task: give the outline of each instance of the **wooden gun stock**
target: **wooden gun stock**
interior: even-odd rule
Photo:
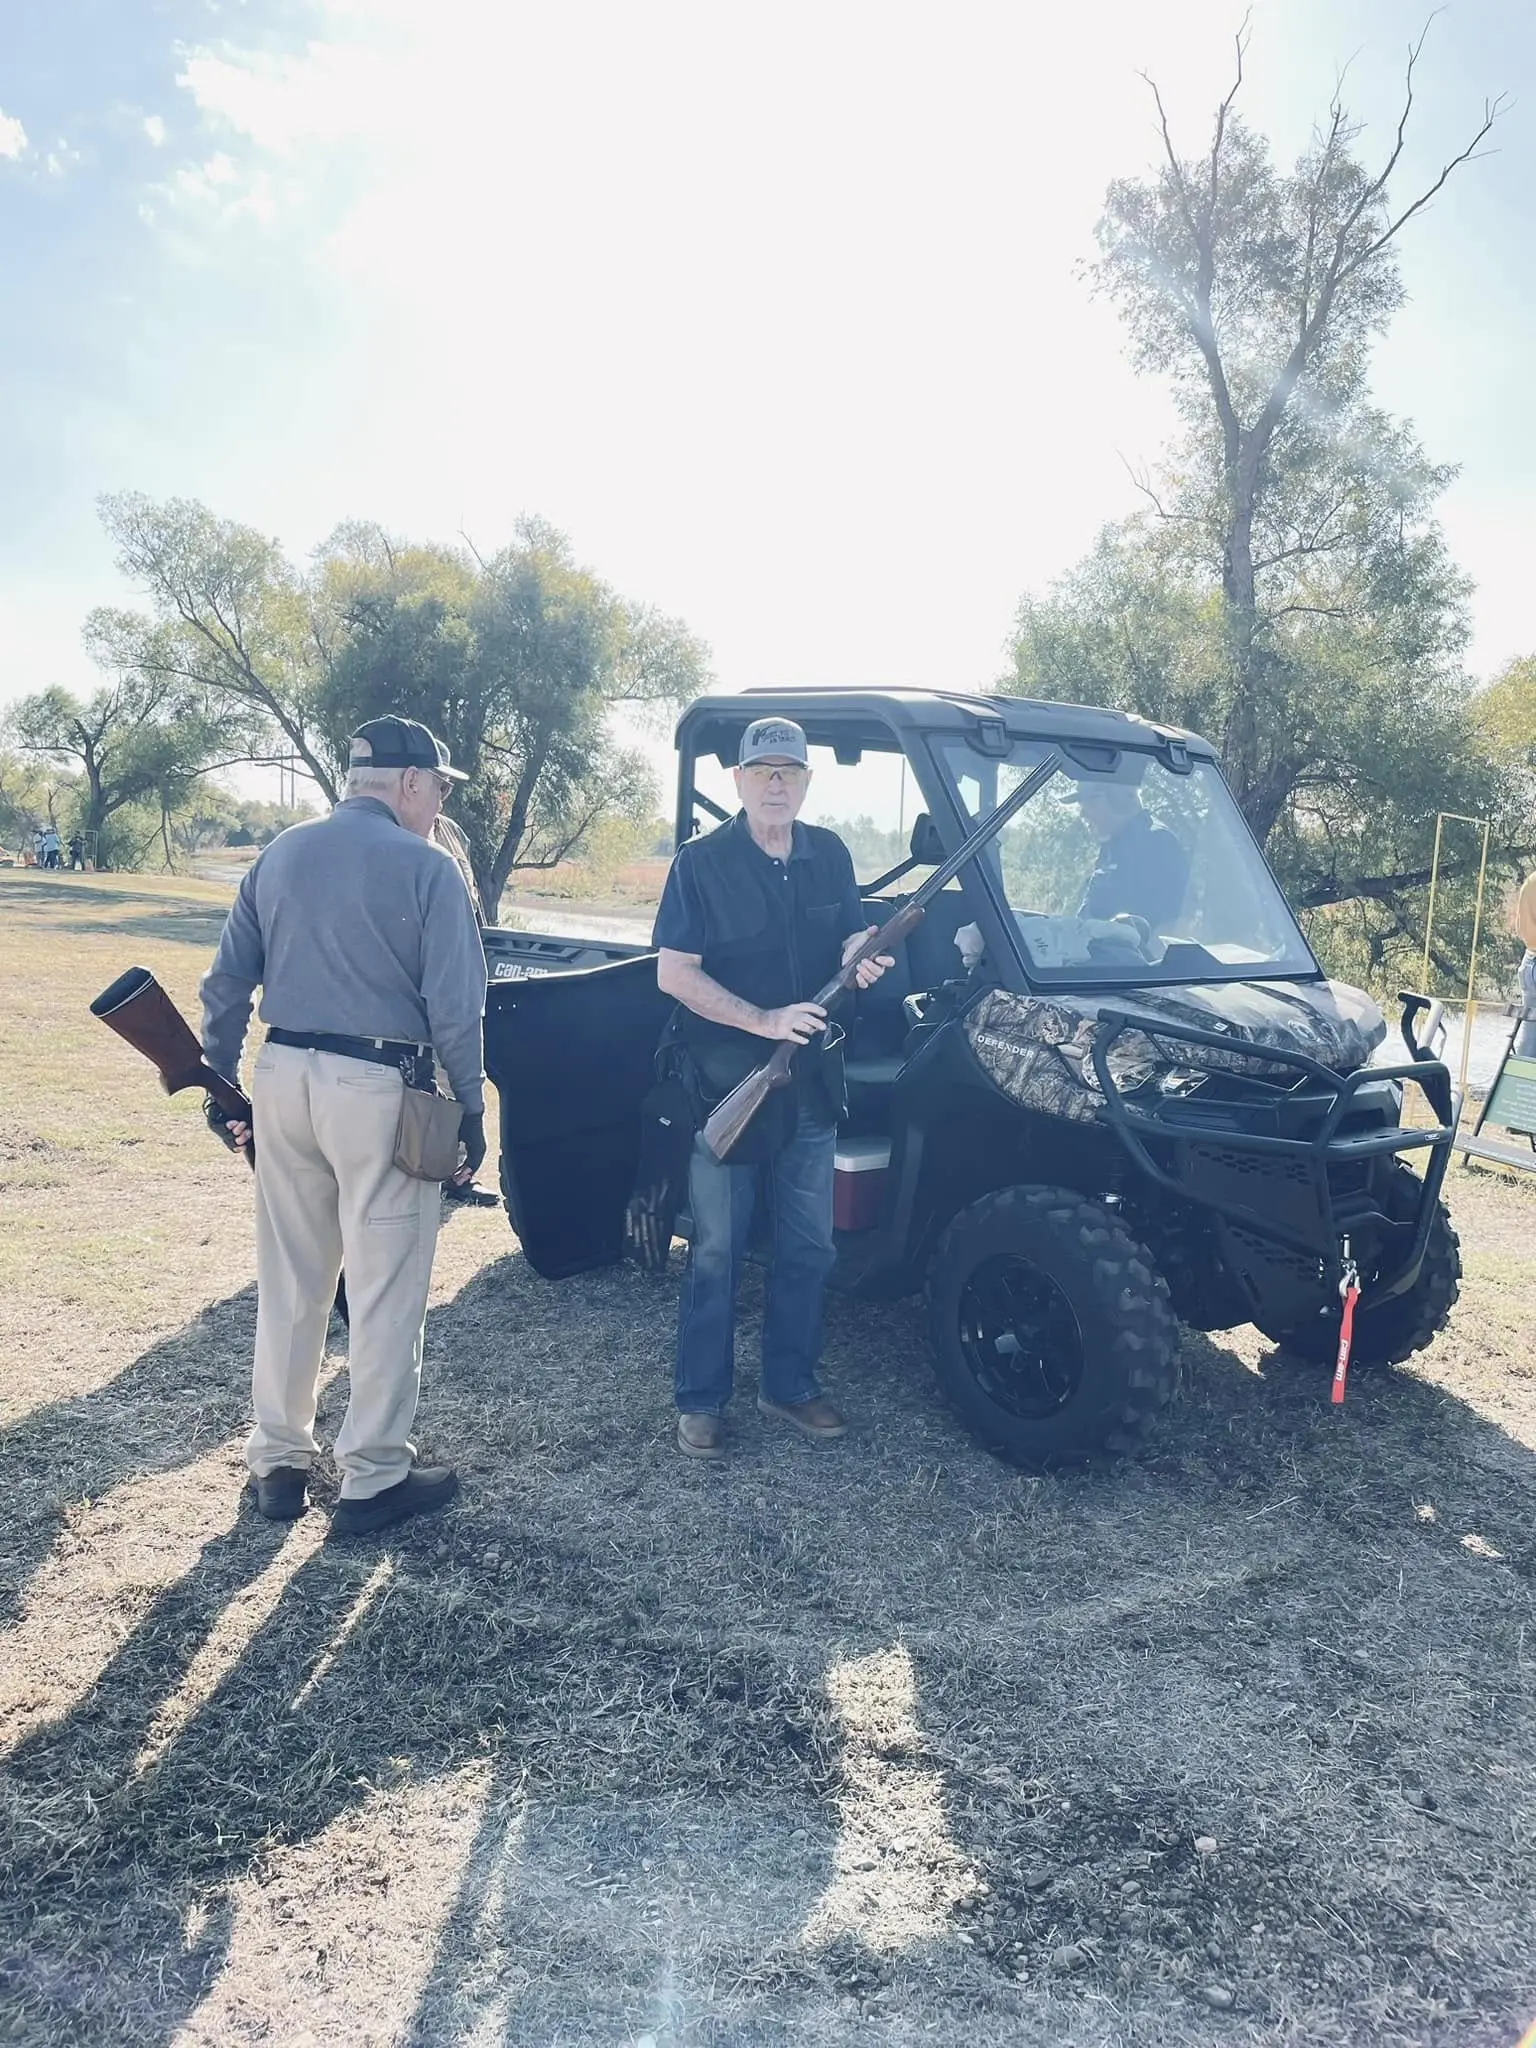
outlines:
[[[702,1133],[706,1147],[717,1161],[724,1162],[771,1091],[786,1086],[791,1077],[791,1065],[799,1044],[781,1040],[766,1063],[751,1073],[717,1105],[704,1125]],[[871,935],[842,967],[837,975],[810,999],[824,1009],[841,991],[855,987],[857,966],[903,940],[922,919],[923,907],[914,899]]]
[[[163,1087],[169,1095],[194,1086],[205,1090],[228,1119],[252,1125],[252,1105],[240,1089],[206,1065],[196,1037],[166,992],[150,971],[137,966],[124,973],[90,1004],[90,1011],[156,1067]],[[252,1147],[245,1147],[253,1165]]]
[[[717,1161],[724,1161],[735,1146],[770,1092],[787,1084],[791,1077],[791,1062],[796,1046],[781,1040],[764,1066],[753,1071],[715,1107],[703,1127],[704,1144]]]

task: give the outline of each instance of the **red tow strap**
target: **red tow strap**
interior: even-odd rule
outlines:
[[[1350,1254],[1349,1240],[1345,1238],[1340,1288],[1343,1304],[1335,1369],[1332,1383],[1331,1400],[1333,1405],[1341,1405],[1345,1399],[1346,1381],[1352,1346],[1354,1313],[1360,1294],[1358,1269]]]
[[[1352,1344],[1354,1309],[1360,1293],[1358,1286],[1352,1286],[1345,1291],[1336,1364],[1332,1385],[1331,1401],[1335,1405],[1342,1404],[1345,1398],[1347,1373]]]

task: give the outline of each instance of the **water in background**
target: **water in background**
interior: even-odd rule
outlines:
[[[1472,1019],[1467,1055],[1467,1089],[1470,1094],[1485,1094],[1492,1083],[1510,1034],[1514,1020],[1504,1013],[1504,1004],[1478,1004]],[[1440,1054],[1450,1071],[1454,1083],[1460,1077],[1463,1047],[1465,1005],[1445,1006],[1446,1032]],[[1388,1009],[1389,1028],[1387,1038],[1374,1056],[1373,1065],[1397,1064],[1407,1057],[1398,1025],[1395,1004]]]

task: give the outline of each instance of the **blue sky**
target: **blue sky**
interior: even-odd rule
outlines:
[[[571,0],[540,8],[499,0],[0,0],[0,698],[49,683],[90,684],[78,627],[90,604],[125,600],[93,513],[104,489],[193,496],[275,535],[300,560],[342,517],[372,516],[405,533],[500,543],[523,510],[550,517],[618,587],[681,615],[712,644],[722,684],[847,679],[975,687],[998,675],[1016,601],[1063,571],[1132,499],[1124,464],[1154,460],[1170,423],[1165,392],[1124,365],[1115,318],[1080,276],[1106,181],[1150,164],[1157,143],[1139,67],[1154,70],[1192,147],[1202,139],[1242,10],[1217,0],[1101,0],[1094,6],[857,1]],[[1402,245],[1409,301],[1377,359],[1378,397],[1415,421],[1433,457],[1463,465],[1443,511],[1453,551],[1478,584],[1473,662],[1482,674],[1536,643],[1526,611],[1536,429],[1525,395],[1531,349],[1536,11],[1511,0],[1456,0],[1432,25],[1406,176],[1426,174],[1475,127],[1485,93],[1515,95],[1492,157],[1466,171]],[[1342,65],[1371,150],[1384,145],[1423,0],[1257,0],[1245,108],[1288,155],[1299,147]]]

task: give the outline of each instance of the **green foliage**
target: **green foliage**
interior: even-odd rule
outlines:
[[[1526,773],[1528,801],[1536,800],[1536,656],[1525,656],[1511,661],[1473,701],[1473,711],[1480,728],[1500,758]]]
[[[852,857],[856,875],[861,882],[867,883],[906,859],[909,851],[909,834],[880,824],[868,815],[861,815],[849,820],[837,818],[831,826],[847,846]]]
[[[681,624],[621,597],[575,561],[564,538],[538,521],[524,522],[513,545],[486,562],[460,549],[398,545],[377,526],[357,521],[338,528],[303,575],[285,561],[276,543],[193,502],[126,494],[101,501],[121,568],[149,598],[148,614],[101,610],[88,621],[88,638],[102,660],[149,688],[189,693],[249,759],[299,758],[325,797],[334,800],[344,784],[348,735],[367,719],[394,710],[420,719],[441,734],[472,779],[456,792],[453,806],[480,895],[494,907],[513,869],[550,866],[572,853],[600,818],[649,815],[657,800],[641,755],[614,744],[608,728],[615,706],[672,707],[698,691],[706,676],[706,652]]]
[[[392,709],[419,718],[439,732],[471,779],[454,792],[451,814],[466,838],[480,895],[492,912],[514,870],[552,867],[577,853],[600,821],[649,822],[658,796],[641,753],[614,743],[610,715],[619,705],[674,706],[696,693],[706,679],[706,652],[681,624],[621,598],[574,559],[566,540],[545,525],[528,520],[513,545],[484,563],[435,549],[358,553],[359,530],[351,530],[329,568],[344,624],[320,701],[331,732],[345,734],[370,717]]]
[[[0,849],[25,850],[34,832],[52,822],[66,839],[76,813],[78,778],[64,770],[23,752],[0,751]]]
[[[92,613],[86,623],[86,643],[103,668],[199,703],[246,759],[297,755],[327,796],[335,797],[334,758],[315,722],[314,697],[326,663],[310,593],[274,541],[232,521],[221,520],[197,501],[173,499],[160,504],[135,491],[100,499],[102,524],[117,548],[117,566],[149,599],[148,615],[106,607]]]
[[[19,701],[8,714],[7,729],[20,750],[75,776],[68,825],[95,836],[102,865],[137,868],[158,831],[167,865],[172,863],[171,820],[193,805],[200,779],[239,735],[199,694],[162,677],[131,672],[106,684],[87,699],[56,687]],[[142,826],[144,816],[157,821],[147,834]]]

